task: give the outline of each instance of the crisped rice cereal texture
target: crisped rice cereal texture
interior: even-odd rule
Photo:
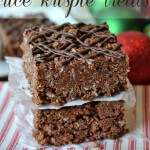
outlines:
[[[116,139],[128,132],[128,131],[125,126],[125,120],[123,107],[124,101],[120,100],[121,101],[103,102],[92,102],[84,104],[85,105],[70,107],[66,107],[59,110],[34,110],[34,124],[33,135],[38,143],[41,145],[52,145],[59,146],[69,144],[76,144],[84,142],[93,141],[109,138],[110,139]]]
[[[24,53],[23,57],[24,61],[24,68],[26,76],[29,81],[31,89],[33,96],[33,102],[39,105],[43,104],[62,105],[68,102],[78,98],[84,100],[92,100],[99,96],[111,96],[127,89],[127,74],[129,70],[128,65],[128,57],[122,52],[120,43],[118,43],[115,36],[109,32],[107,24],[94,25],[81,23],[77,24],[71,24],[67,23],[62,25],[54,25],[47,27],[42,27],[32,28],[25,31],[24,36],[24,40],[21,46]]]

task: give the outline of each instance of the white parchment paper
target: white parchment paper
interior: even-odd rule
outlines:
[[[6,59],[9,64],[10,69],[9,80],[9,86],[12,98],[15,102],[20,102],[24,105],[29,108],[44,109],[59,109],[63,107],[69,106],[82,105],[85,103],[90,102],[77,99],[71,102],[69,102],[62,106],[57,106],[49,105],[39,106],[35,105],[32,101],[32,94],[31,94],[29,85],[24,73],[22,66],[23,61],[21,58],[11,57],[6,57]],[[129,82],[128,85],[128,90],[114,96],[110,97],[99,97],[93,100],[96,101],[113,101],[124,100],[128,105],[133,107],[134,106],[136,101],[133,88],[131,84]]]

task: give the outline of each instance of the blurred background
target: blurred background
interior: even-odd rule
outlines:
[[[54,23],[59,24],[66,22],[76,23],[81,22],[98,24],[104,22],[105,22],[109,25],[110,31],[116,35],[120,43],[122,43],[124,51],[130,58],[130,63],[131,71],[129,75],[130,81],[135,84],[149,84],[150,82],[150,23],[150,0],[125,0],[121,4],[125,7],[116,7],[118,6],[113,7],[113,3],[116,0],[107,0],[111,3],[109,7],[105,7],[105,0],[95,0],[95,4],[90,7],[85,6],[83,7],[78,6],[71,9],[70,15],[66,18],[64,17],[69,7],[52,7],[54,6],[46,7],[40,7],[41,1],[37,0],[32,0],[32,4],[28,8],[22,7],[14,7],[8,8],[4,7],[2,1],[0,4],[0,17],[4,19],[4,18],[8,18],[12,15],[12,18],[24,18],[28,14],[32,15],[33,14],[41,13],[43,14]],[[0,80],[2,81],[7,80],[9,69],[4,59],[3,53],[5,50],[1,39],[0,46],[0,55],[1,59],[0,64]],[[7,25],[3,25],[3,20],[0,24],[1,29]],[[13,23],[9,22],[9,26],[13,26]],[[128,2],[128,8],[124,5]],[[2,38],[2,32],[0,32],[0,38]],[[36,16],[31,16],[34,18]],[[15,57],[15,55],[12,56]],[[16,31],[11,31],[14,32]]]

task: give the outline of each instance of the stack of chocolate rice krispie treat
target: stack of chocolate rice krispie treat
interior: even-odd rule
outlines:
[[[129,70],[128,63],[128,57],[123,53],[121,44],[117,42],[115,35],[111,34],[106,23],[96,25],[80,23],[74,24],[65,23],[61,25],[55,25],[29,28],[25,31],[23,37],[23,42],[21,46],[23,51],[24,69],[27,78],[29,82],[31,91],[33,96],[33,102],[38,105],[42,105],[47,104],[57,106],[62,106],[67,103],[79,99],[87,102],[82,105],[78,105],[67,107],[61,107],[61,109],[49,109],[43,110],[37,109],[33,110],[34,116],[34,124],[33,135],[38,143],[41,145],[52,145],[59,146],[73,143],[74,144],[90,141],[94,141],[107,138],[116,139],[127,133],[128,131],[126,124],[123,107],[125,102],[123,100],[113,101],[92,101],[96,98],[106,96],[111,96],[127,90],[127,74]]]
[[[22,42],[22,36],[25,29],[28,28],[35,26],[39,26],[43,24],[48,25],[52,24],[52,23],[44,14],[40,14],[41,13],[37,14],[29,14],[25,16],[23,17],[25,18],[16,18],[12,17],[4,18],[0,18],[0,47],[2,51],[2,57],[9,56],[22,57],[23,52],[22,51],[20,47],[20,43]]]

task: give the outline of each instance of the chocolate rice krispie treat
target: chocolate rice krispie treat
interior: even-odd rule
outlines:
[[[24,32],[23,42],[21,46],[23,50],[24,69],[26,76],[29,81],[31,89],[33,95],[33,99],[34,103],[39,105],[42,104],[63,105],[68,102],[77,99],[88,100],[92,100],[99,96],[110,96],[125,90],[127,89],[127,74],[129,70],[128,65],[128,57],[122,52],[122,48],[120,43],[118,43],[115,35],[111,34],[106,23],[96,25],[80,23],[78,24],[72,24],[67,23],[60,25],[54,25],[47,27],[37,27],[29,29]]]
[[[125,124],[125,119],[123,107],[124,101],[120,100],[121,101],[103,102],[92,102],[84,104],[85,105],[70,107],[66,107],[59,110],[34,110],[34,124],[33,135],[38,143],[41,145],[52,145],[59,146],[69,144],[76,144],[84,142],[94,141],[107,138],[112,139],[116,139],[128,132],[128,128],[127,130]]]
[[[33,14],[29,15],[28,15],[23,18],[15,18],[11,17],[7,18],[0,18],[0,37],[1,47],[0,47],[2,51],[2,57],[7,56],[13,56],[22,57],[22,53],[23,53],[20,47],[20,45],[22,41],[22,36],[25,29],[30,28],[34,26],[40,26],[44,24],[45,25],[49,25],[53,22],[51,22],[42,14],[31,15]]]

